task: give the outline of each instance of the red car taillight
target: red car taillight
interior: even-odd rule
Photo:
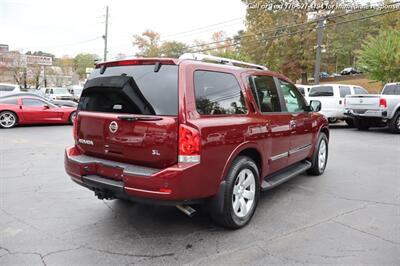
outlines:
[[[200,153],[201,139],[200,132],[195,129],[185,125],[180,125],[179,129],[178,152],[178,162],[200,162]]]
[[[387,103],[386,99],[382,98],[380,98],[379,104],[380,108],[387,108]]]

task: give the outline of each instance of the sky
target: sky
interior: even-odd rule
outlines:
[[[229,37],[244,28],[244,19],[246,12],[246,5],[239,0],[141,0],[20,0],[0,0],[0,43],[9,45],[11,50],[18,50],[22,52],[42,50],[54,54],[58,57],[75,55],[82,52],[93,53],[103,56],[104,42],[101,36],[104,34],[105,22],[105,6],[109,6],[109,18],[108,59],[113,58],[119,53],[134,55],[136,51],[132,44],[134,34],[140,34],[148,28],[157,32],[161,35],[161,40],[176,40],[192,44],[194,39],[209,41],[212,33],[221,30],[225,31]],[[209,28],[197,29],[215,24],[225,22]],[[186,32],[194,29],[198,30],[191,32]]]

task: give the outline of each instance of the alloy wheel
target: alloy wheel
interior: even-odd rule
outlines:
[[[5,128],[9,128],[13,127],[16,123],[16,119],[15,115],[9,112],[4,112],[0,114],[0,125]]]
[[[253,208],[256,191],[256,182],[255,177],[253,173],[250,169],[244,169],[239,172],[237,177],[233,188],[232,203],[233,210],[236,216],[241,218],[246,216]]]

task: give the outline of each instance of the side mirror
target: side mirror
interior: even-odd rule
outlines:
[[[310,107],[311,111],[317,112],[321,111],[322,105],[320,101],[316,100],[311,100],[310,103]]]

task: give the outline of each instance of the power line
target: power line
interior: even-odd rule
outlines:
[[[367,19],[373,17],[379,16],[400,11],[400,9],[396,10],[393,10],[376,14],[371,15],[364,17],[334,23],[328,24],[323,26],[324,28],[351,22],[356,21]],[[308,31],[312,31],[314,29],[305,29],[301,30],[289,33],[283,34],[278,35],[266,38],[262,38],[256,41],[250,42],[252,43],[256,42],[265,41],[276,39],[283,37],[285,37]],[[203,49],[195,51],[194,50],[195,53],[209,51],[217,49],[215,48],[206,48],[208,49]],[[221,46],[217,48],[222,48],[226,48],[235,46],[239,43],[235,42],[237,43]],[[240,42],[245,36],[241,37],[243,38],[239,38],[238,42]],[[215,43],[215,42],[207,44],[203,44],[203,46]],[[313,23],[315,22],[314,20]]]

